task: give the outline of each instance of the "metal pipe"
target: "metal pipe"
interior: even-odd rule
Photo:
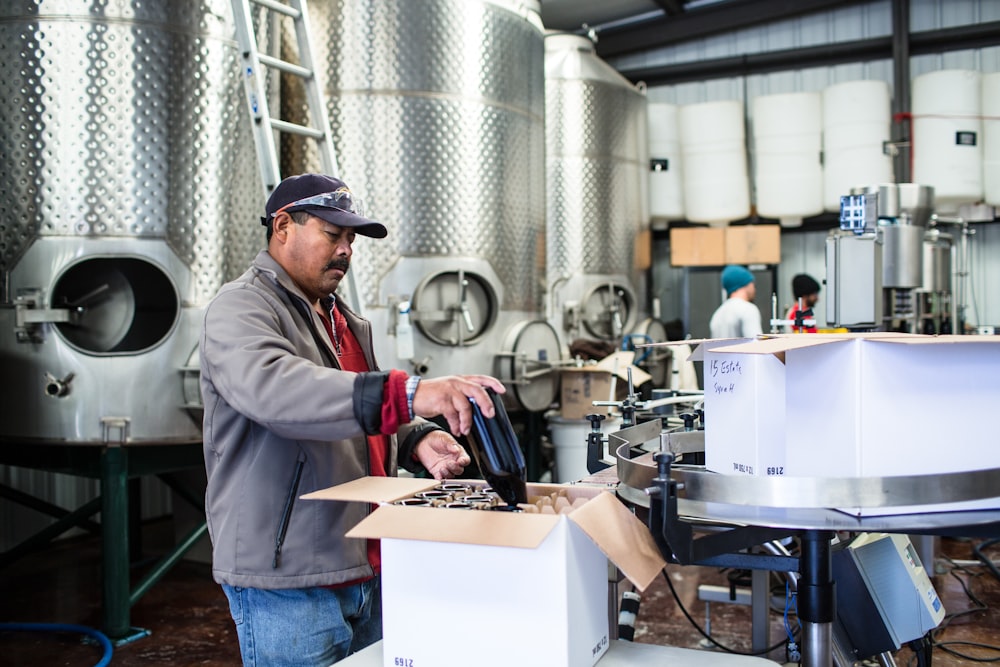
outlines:
[[[892,48],[893,70],[893,106],[894,118],[910,112],[910,29],[909,8],[910,0],[892,0]],[[897,153],[895,167],[896,181],[905,183],[910,181],[912,148],[909,155],[903,156]],[[892,140],[899,144],[909,139],[904,134],[902,123],[895,123],[892,128]]]
[[[832,623],[819,623],[802,621],[802,667],[832,667]]]

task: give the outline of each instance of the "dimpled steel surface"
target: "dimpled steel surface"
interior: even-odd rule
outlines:
[[[0,148],[8,167],[0,172],[0,270],[10,270],[36,237],[128,237],[165,240],[195,276],[193,302],[206,303],[225,280],[241,273],[264,240],[255,217],[263,202],[239,71],[229,4],[221,0],[148,2],[116,0],[98,3],[68,0],[47,2],[21,0],[3,3],[0,9]]]
[[[96,444],[119,439],[130,444],[191,442],[201,439],[197,384],[197,349],[203,309],[224,281],[242,273],[265,240],[257,217],[263,210],[263,195],[243,89],[229,1],[223,0],[11,0],[0,4],[0,187],[0,295],[6,308],[0,308],[0,381],[19,388],[0,406],[0,441]],[[82,314],[82,331],[58,325],[60,313]],[[18,321],[30,311],[38,317],[27,327]],[[63,383],[65,391],[50,391],[55,379]]]
[[[310,6],[318,62],[325,62],[331,126],[344,181],[366,198],[368,214],[389,227],[389,242],[359,241],[352,268],[366,304],[378,301],[379,281],[401,257],[477,257],[488,261],[505,284],[503,309],[537,310],[540,299],[541,246],[545,215],[543,38],[537,14],[523,3],[479,0],[356,0],[314,4]]]
[[[643,225],[641,182],[646,176],[642,154],[645,138],[645,97],[633,86],[612,72],[593,52],[586,38],[558,35],[546,39],[546,155],[548,188],[547,211],[547,269],[549,284],[577,273],[632,275],[634,236]]]

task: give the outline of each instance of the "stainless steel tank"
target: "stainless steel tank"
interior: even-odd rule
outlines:
[[[545,39],[547,226],[547,282],[550,292],[552,321],[571,338],[617,339],[634,327],[641,305],[635,284],[642,279],[636,274],[634,258],[637,235],[648,226],[646,112],[645,91],[631,84],[598,57],[589,38],[552,32]]]
[[[923,282],[924,233],[934,207],[934,187],[910,183],[889,183],[854,189],[854,193],[877,193],[877,213],[883,240],[882,286],[886,288],[909,289],[920,287]]]
[[[198,405],[196,352],[203,308],[224,280],[241,273],[264,239],[254,218],[262,206],[262,193],[245,105],[228,3],[217,0],[142,2],[138,0],[23,2],[4,2],[0,11],[0,39],[5,46],[0,68],[0,145],[6,166],[0,173],[0,330],[4,399],[0,404],[0,439],[24,441],[163,443],[200,440],[200,422],[192,410]]]
[[[925,234],[923,244],[923,276],[922,289],[927,292],[942,293],[952,293],[952,259],[954,240],[952,235],[940,232],[938,228],[931,228]]]
[[[542,249],[545,211],[543,37],[537,0],[346,0],[311,4],[311,21],[325,71],[331,129],[343,180],[365,199],[368,214],[389,228],[387,240],[358,239],[351,270],[359,290],[364,311],[374,324],[376,353],[382,366],[408,368],[429,376],[461,372],[498,372],[497,359],[509,361],[507,341],[518,339],[514,326],[541,316]],[[559,356],[559,339],[538,325],[542,340],[531,343],[529,352],[540,364]],[[532,402],[545,408],[555,395],[550,382]],[[404,319],[413,324],[408,334]]]

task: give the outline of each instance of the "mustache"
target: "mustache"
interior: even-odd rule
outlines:
[[[349,270],[350,266],[350,260],[345,258],[339,258],[333,260],[327,264],[324,270],[329,270],[338,269],[344,271],[345,273]]]

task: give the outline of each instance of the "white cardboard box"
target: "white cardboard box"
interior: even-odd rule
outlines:
[[[646,527],[614,496],[602,488],[528,484],[529,497],[564,488],[569,499],[590,498],[569,514],[554,515],[382,505],[347,534],[353,538],[381,538],[384,666],[431,665],[438,667],[541,665],[548,667],[591,667],[607,649],[609,639],[608,596],[608,561],[609,557],[637,587],[644,590],[666,565]],[[307,499],[346,500],[384,503],[435,487],[435,480],[387,478],[367,478],[303,496]]]
[[[786,462],[783,443],[785,387],[785,368],[781,360],[773,355],[727,352],[729,345],[706,350],[704,357],[704,396],[706,419],[705,441],[706,469],[726,474],[761,475],[781,474]]]
[[[733,460],[757,461],[753,475],[782,474],[799,477],[874,477],[956,472],[1000,467],[1000,440],[993,415],[1000,405],[1000,337],[964,336],[922,336],[881,333],[860,335],[824,334],[782,336],[705,351],[707,385],[711,365],[727,363],[737,386],[733,391],[718,393],[706,390],[706,461],[708,469],[733,475]],[[959,503],[882,508],[840,508],[858,515],[869,515],[1000,507],[1000,498]],[[741,392],[742,382],[753,391]],[[783,451],[784,464],[777,464]]]

